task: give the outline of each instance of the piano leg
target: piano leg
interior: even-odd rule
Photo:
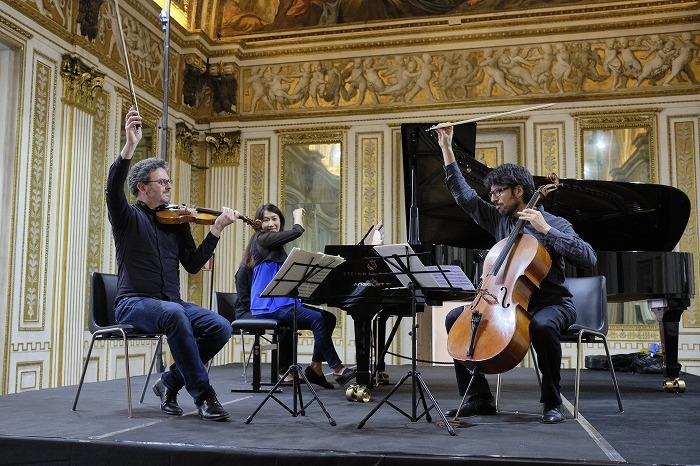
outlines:
[[[655,314],[659,323],[661,343],[663,348],[664,366],[664,375],[668,378],[664,383],[664,391],[669,392],[685,392],[685,382],[680,379],[681,366],[678,361],[679,327],[680,319],[683,312],[690,305],[690,301],[686,299],[660,298],[648,300],[648,306]]]
[[[356,381],[358,385],[370,386],[371,378],[370,364],[371,344],[372,331],[371,320],[353,317],[354,323],[356,346],[356,356],[357,370]]]

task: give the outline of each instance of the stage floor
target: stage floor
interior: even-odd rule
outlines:
[[[234,464],[239,461],[270,464],[339,465],[475,464],[485,462],[505,464],[581,463],[590,464],[700,464],[698,414],[700,410],[700,377],[685,375],[686,392],[679,395],[662,392],[663,376],[631,373],[617,373],[625,412],[619,413],[608,371],[583,372],[579,419],[573,419],[574,370],[563,370],[563,391],[567,421],[557,425],[540,424],[539,386],[533,369],[517,368],[503,376],[503,390],[499,415],[465,418],[469,424],[450,436],[446,428],[436,424],[441,419],[433,408],[430,423],[424,417],[414,423],[386,402],[359,430],[357,426],[410,369],[410,365],[389,367],[390,384],[373,389],[371,402],[347,402],[344,389],[317,389],[320,399],[337,425],[333,427],[317,402],[308,405],[305,416],[294,417],[271,398],[247,425],[245,421],[263,401],[265,394],[231,393],[231,388],[244,388],[241,364],[211,368],[211,380],[231,418],[228,422],[205,422],[197,417],[191,398],[183,391],[179,398],[185,416],[167,416],[159,408],[159,402],[149,387],[143,404],[138,403],[145,376],[132,378],[133,417],[128,419],[124,379],[84,385],[76,412],[70,411],[77,386],[0,396],[0,464]],[[443,411],[459,405],[451,366],[419,367],[418,371]],[[395,405],[412,415],[411,377],[389,399]],[[291,408],[291,386],[277,396]],[[312,398],[305,386],[302,393],[306,403]],[[489,376],[494,391],[496,377]]]

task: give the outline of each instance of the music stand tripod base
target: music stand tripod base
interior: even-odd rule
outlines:
[[[384,403],[388,404],[397,411],[405,416],[412,422],[416,422],[424,416],[428,422],[432,422],[429,412],[432,408],[435,408],[448,431],[453,437],[456,433],[452,425],[451,425],[427,386],[421,374],[417,370],[417,336],[416,309],[416,289],[412,282],[409,286],[411,291],[412,299],[412,329],[411,333],[412,343],[412,368],[390,391],[356,427],[360,430],[370,417],[381,408]],[[390,401],[391,396],[411,377],[412,387],[412,413],[408,414]],[[417,409],[420,402],[423,406],[423,414],[417,415]],[[432,404],[429,408],[426,401],[426,394]]]

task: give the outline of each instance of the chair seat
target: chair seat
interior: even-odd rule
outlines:
[[[235,330],[244,330],[250,332],[264,332],[268,330],[273,330],[275,331],[287,327],[278,320],[270,319],[261,319],[253,318],[251,319],[238,319],[232,322],[232,328]]]
[[[100,327],[99,330],[95,330],[95,333],[98,333],[103,336],[107,334],[111,335],[120,336],[122,330],[131,338],[159,338],[161,334],[153,333],[146,333],[131,325],[127,324],[114,324],[116,325],[111,325]]]

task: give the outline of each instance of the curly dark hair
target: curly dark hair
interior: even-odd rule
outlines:
[[[534,194],[535,190],[534,180],[530,172],[522,166],[510,163],[505,163],[492,170],[484,179],[484,186],[490,190],[493,185],[502,185],[512,187],[520,185],[524,190],[524,202],[527,204]]]
[[[165,171],[169,170],[169,165],[164,159],[154,157],[142,160],[138,162],[131,168],[127,177],[127,183],[131,192],[134,196],[138,196],[138,183],[147,183],[150,179],[150,174],[155,170],[162,167]]]
[[[262,222],[265,212],[268,211],[278,215],[280,222],[280,231],[284,230],[285,222],[285,218],[283,213],[275,204],[267,203],[258,208],[254,216],[253,221],[259,220]],[[242,263],[253,269],[255,265],[252,249],[252,245],[258,234],[262,232],[262,229],[257,229],[249,241],[246,247]]]

